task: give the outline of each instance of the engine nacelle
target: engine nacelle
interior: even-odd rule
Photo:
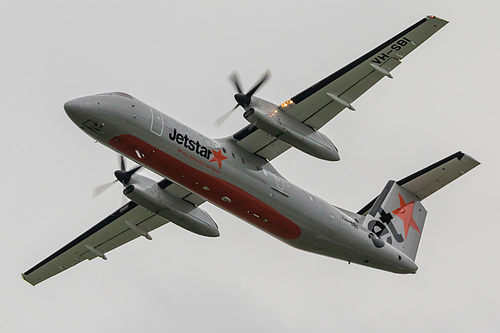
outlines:
[[[275,136],[279,139],[308,154],[321,159],[333,161],[337,161],[340,159],[338,151],[334,145],[327,136],[292,118],[285,113],[276,108],[269,112],[263,112],[253,108],[248,110],[244,113],[244,117],[255,126],[269,134]]]
[[[216,237],[220,236],[218,227],[208,213],[201,209],[185,201],[174,196],[158,186],[157,183],[141,175],[140,178],[145,178],[146,181],[135,182],[124,189],[123,193],[131,200],[162,217],[183,228],[200,235],[212,237]],[[134,175],[135,178],[140,175]]]

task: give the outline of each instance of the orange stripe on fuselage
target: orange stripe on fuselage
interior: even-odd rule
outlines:
[[[297,225],[274,209],[243,190],[232,184],[194,168],[186,164],[145,142],[131,135],[124,134],[117,136],[108,142],[111,146],[134,160],[138,158],[136,151],[141,153],[140,162],[195,193],[205,198],[214,204],[263,230],[283,239],[292,240],[300,237],[301,229]],[[231,199],[230,203],[220,200],[225,196]],[[209,191],[202,190],[204,186],[209,187]]]

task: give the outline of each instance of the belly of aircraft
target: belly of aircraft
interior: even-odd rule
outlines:
[[[155,147],[132,135],[124,134],[115,137],[108,142],[114,149],[150,168],[208,200],[212,203],[265,231],[284,240],[293,240],[299,238],[301,231],[299,226],[276,210],[240,188],[215,176],[199,170],[184,163]]]

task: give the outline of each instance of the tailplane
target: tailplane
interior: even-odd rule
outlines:
[[[415,260],[427,213],[421,201],[425,198],[477,166],[479,162],[462,152],[458,152],[399,181],[389,181],[380,194],[362,209],[357,214],[366,215],[363,225],[381,239],[395,247],[413,260]]]

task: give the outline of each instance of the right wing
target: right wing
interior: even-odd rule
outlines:
[[[433,16],[427,16],[371,51],[334,73],[293,97],[288,101],[279,106],[280,110],[285,112],[291,117],[317,130],[341,112],[345,108],[352,108],[351,103],[359,97],[376,83],[386,76],[391,77],[390,72],[401,63],[401,60],[441,28],[449,22]],[[290,148],[291,146],[275,137],[251,125],[249,125],[232,136],[241,147],[264,158],[271,160]]]

